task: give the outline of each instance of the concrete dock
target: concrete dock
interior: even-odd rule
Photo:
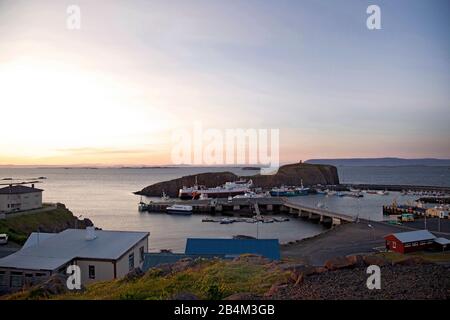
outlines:
[[[283,214],[304,219],[323,224],[328,226],[332,226],[355,221],[355,217],[340,213],[334,212],[320,208],[309,207],[296,203],[290,202],[288,197],[268,197],[266,198],[252,198],[244,199],[240,198],[231,200],[225,199],[189,200],[182,201],[178,200],[151,202],[147,205],[145,211],[152,212],[166,212],[166,207],[176,204],[189,205],[193,207],[193,214],[204,214],[249,217],[254,217],[257,206],[261,215],[268,214]]]

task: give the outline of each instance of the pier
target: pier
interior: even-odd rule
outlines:
[[[355,217],[335,212],[320,208],[308,207],[298,203],[291,202],[288,198],[282,197],[267,198],[262,198],[234,199],[230,200],[226,199],[187,200],[172,200],[157,202],[152,202],[147,205],[145,211],[152,212],[166,212],[166,208],[175,204],[180,204],[192,206],[194,214],[205,214],[230,216],[253,217],[258,209],[262,215],[267,214],[286,214],[295,217],[330,226],[339,225],[345,223],[350,223],[355,221]]]

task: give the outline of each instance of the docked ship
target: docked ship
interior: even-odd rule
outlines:
[[[301,186],[294,189],[294,190],[297,196],[298,195],[308,195],[310,190],[310,188],[306,187],[303,186],[303,182],[301,179]]]
[[[191,215],[193,211],[193,207],[188,205],[179,205],[175,204],[166,208],[168,214],[187,215]]]
[[[222,186],[211,188],[200,187],[196,184],[195,186],[191,187],[184,187],[179,190],[179,198],[185,200],[190,199],[194,199],[219,198],[223,198],[232,197],[238,195],[242,195],[250,192],[250,189],[253,184],[251,180],[247,181],[243,180],[232,182],[227,182]]]
[[[298,195],[295,190],[284,186],[280,186],[282,187],[276,187],[271,189],[270,194],[271,196],[276,197],[287,197],[296,196]]]

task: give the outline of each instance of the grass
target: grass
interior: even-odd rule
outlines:
[[[154,300],[169,299],[179,293],[191,293],[202,299],[222,299],[234,293],[250,292],[254,294],[264,294],[275,283],[287,281],[289,277],[289,272],[274,269],[268,264],[258,265],[243,261],[228,261],[216,259],[218,260],[199,260],[193,267],[177,273],[163,276],[160,269],[150,269],[143,277],[133,280],[117,280],[95,283],[88,286],[84,292],[78,293],[69,293],[51,297],[53,299],[88,299],[101,300],[105,299],[114,300]],[[12,295],[8,299],[36,299],[43,298],[40,293],[29,290]]]
[[[406,259],[412,257],[418,257],[430,262],[450,262],[450,251],[442,252],[426,252],[420,251],[422,252],[417,252],[405,254],[394,252],[385,252],[379,253],[376,255],[383,257],[392,262],[398,262]]]
[[[62,205],[58,205],[56,209],[54,210],[19,216],[9,218],[0,220],[0,233],[7,233],[10,241],[20,244],[23,244],[31,233],[39,230],[43,232],[60,231],[73,224],[74,218],[72,212],[67,209]]]

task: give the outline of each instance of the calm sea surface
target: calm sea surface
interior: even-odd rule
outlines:
[[[150,250],[169,249],[176,251],[183,251],[187,237],[228,237],[239,234],[257,236],[257,224],[236,223],[228,225],[200,222],[206,216],[196,215],[185,217],[157,214],[139,213],[137,207],[140,198],[132,193],[154,183],[196,173],[207,172],[231,171],[240,175],[251,175],[257,172],[238,169],[222,168],[165,168],[143,169],[75,169],[51,168],[0,168],[0,178],[29,179],[43,176],[47,177],[38,187],[44,189],[44,201],[65,203],[75,215],[90,218],[98,228],[113,230],[127,230],[150,231]],[[450,167],[338,167],[341,182],[350,183],[410,184],[450,186]],[[415,199],[415,197],[392,193],[388,196],[366,195],[363,199],[331,197],[316,195],[292,198],[292,199],[314,207],[320,202],[328,209],[375,220],[382,219],[381,208],[382,204],[390,204],[394,198],[401,203]],[[322,226],[299,220],[291,220],[291,222],[264,224],[259,225],[259,237],[264,238],[279,238],[282,243],[315,235],[323,231]]]

